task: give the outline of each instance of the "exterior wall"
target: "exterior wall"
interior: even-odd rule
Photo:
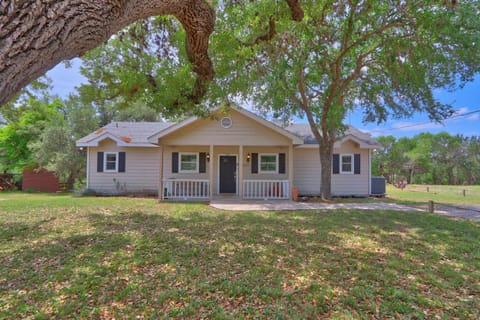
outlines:
[[[244,147],[244,153],[243,157],[244,161],[244,179],[247,180],[288,180],[288,170],[289,166],[288,159],[288,147],[253,147],[247,146],[249,147]],[[285,174],[269,174],[263,173],[251,174],[251,163],[245,161],[248,153],[252,154],[253,153],[259,153],[257,154],[266,153],[273,153],[271,154],[286,153],[286,163],[285,167],[286,169]]]
[[[172,152],[193,152],[191,153],[199,152],[204,152],[209,153],[209,146],[165,146],[163,153],[163,179],[209,179],[209,164],[207,161],[206,169],[206,173],[172,173]],[[212,161],[212,157],[210,154],[210,161]]]
[[[364,196],[369,196],[369,149],[362,149],[358,148],[357,144],[351,141],[347,141],[339,148],[334,150],[334,153],[345,154],[352,154],[356,153],[360,154],[360,174],[332,174],[332,195],[341,196],[345,195]]]
[[[369,149],[360,149],[356,143],[351,141],[347,141],[339,148],[334,149],[334,153],[345,154],[360,154],[360,174],[332,174],[332,195],[337,196],[369,196]],[[317,148],[298,148],[294,150],[294,187],[297,187],[300,195],[319,195],[321,177],[320,158]]]
[[[224,114],[219,114],[216,120],[204,119],[200,119],[168,135],[160,140],[161,144],[166,146],[179,145],[222,145],[226,146],[247,145],[253,146],[258,145],[274,146],[283,145],[287,146],[290,143],[288,138],[231,109],[230,115],[233,125],[229,128],[222,128],[220,121]]]
[[[299,195],[319,195],[320,189],[321,170],[319,153],[317,148],[298,148],[294,150],[294,179],[293,186],[298,188]]]
[[[48,171],[44,169],[40,169],[37,173],[37,169],[27,169],[23,171],[22,184],[22,191],[31,190],[42,192],[55,192],[59,191],[59,182],[57,178],[53,172]]]
[[[218,183],[219,177],[219,155],[233,155],[237,156],[237,194],[239,190],[238,180],[239,178],[239,165],[243,165],[243,180],[288,180],[288,147],[258,147],[244,146],[242,156],[239,155],[239,146],[214,146],[214,152],[212,156],[210,153],[210,161],[213,161],[213,185],[214,195],[218,194],[219,187]],[[210,152],[209,146],[165,146],[163,157],[163,179],[181,179],[208,180],[210,177],[210,163],[207,162],[205,173],[172,173],[172,152]],[[286,153],[286,174],[251,174],[251,160],[247,162],[247,157],[248,153]]]
[[[111,140],[107,139],[100,143],[99,147],[88,147],[89,154],[88,183],[88,188],[102,194],[112,194],[143,193],[154,194],[158,193],[160,165],[160,153],[159,148],[137,147],[133,148],[125,147],[119,147]],[[124,173],[116,172],[117,173],[107,172],[97,172],[97,151],[110,152],[126,152],[126,169]]]

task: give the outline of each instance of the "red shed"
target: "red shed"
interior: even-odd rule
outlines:
[[[23,172],[22,191],[28,190],[32,190],[42,192],[55,192],[59,191],[59,183],[58,179],[54,173],[42,168],[43,169],[25,169]]]

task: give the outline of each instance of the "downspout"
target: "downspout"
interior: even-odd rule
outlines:
[[[368,181],[369,189],[368,187],[369,191],[369,195],[368,195],[369,197],[372,193],[371,186],[372,188],[371,181],[372,178],[371,173],[371,155],[372,151],[370,148],[368,154],[369,166]]]
[[[164,160],[164,150],[163,145],[159,145],[160,152],[160,159],[159,178],[159,188],[158,193],[159,200],[164,200],[164,189],[163,180]]]
[[[90,159],[90,151],[88,146],[86,151],[87,153],[86,170],[86,189],[89,189],[89,175]]]

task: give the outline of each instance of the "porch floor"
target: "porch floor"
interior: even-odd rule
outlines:
[[[237,197],[224,197],[216,197],[210,201],[210,206],[217,209],[232,211],[284,211],[307,210],[328,210],[343,209],[347,210],[351,209],[362,210],[383,210],[406,211],[424,211],[417,208],[391,203],[315,203],[295,202],[291,200],[243,200]]]

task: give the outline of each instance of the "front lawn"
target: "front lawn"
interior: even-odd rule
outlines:
[[[65,318],[99,319],[148,318],[213,318],[312,319],[317,318],[350,319],[362,318],[477,319],[480,315],[480,224],[416,212],[309,211],[303,212],[230,212],[214,210],[203,204],[160,204],[153,199],[105,198],[74,198],[70,196],[0,194],[0,319],[34,318],[38,319]]]

